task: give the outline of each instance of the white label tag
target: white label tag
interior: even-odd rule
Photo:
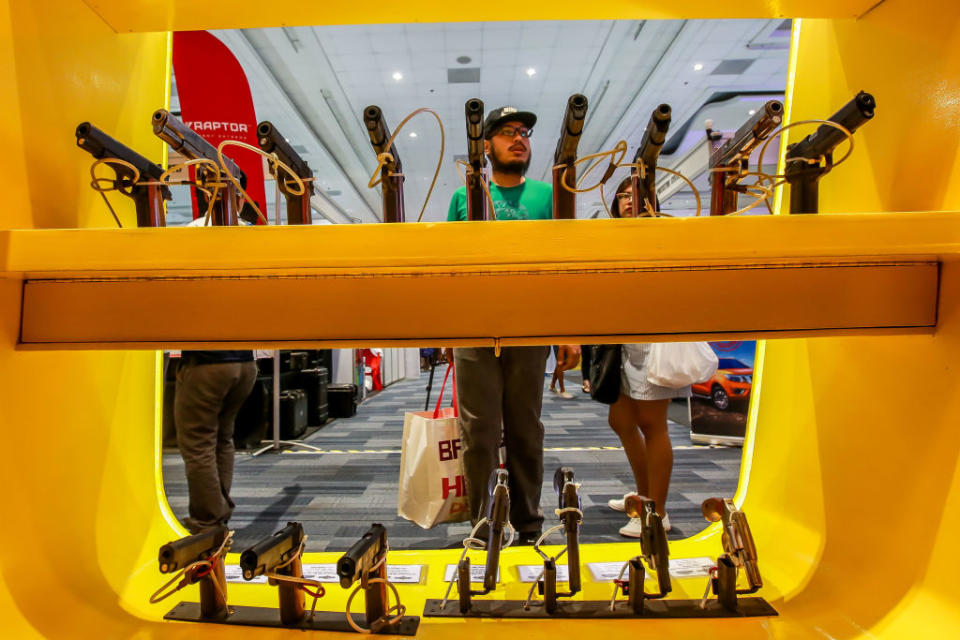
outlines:
[[[237,565],[225,565],[224,569],[226,581],[232,583],[265,584],[267,581],[267,577],[263,575],[256,577],[249,581],[243,579],[241,566]]]
[[[400,584],[420,583],[423,565],[387,565],[387,577],[389,581]],[[303,577],[323,583],[339,583],[339,578],[336,573],[336,564],[302,564]],[[225,565],[226,582],[262,584],[267,582],[267,577],[262,575],[257,577],[250,581],[243,580],[242,571],[240,565]]]
[[[471,583],[484,583],[485,566],[481,565],[471,564],[470,569],[471,578],[470,576]],[[446,565],[444,582],[449,582],[454,579],[457,569],[457,565]],[[497,577],[497,582],[500,583],[500,571],[498,566]]]
[[[537,581],[540,575],[544,570],[543,565],[518,565],[517,567],[521,582],[526,583],[532,583]],[[568,565],[556,565],[557,582],[568,582],[569,576]]]
[[[669,567],[671,576],[677,578],[704,577],[709,576],[709,569],[715,566],[716,562],[708,557],[697,557],[695,558],[671,558]]]
[[[678,578],[704,577],[709,574],[709,569],[715,565],[715,561],[707,557],[697,557],[695,558],[670,558],[669,565],[671,577]],[[588,565],[595,581],[602,582],[607,582],[617,579],[625,563],[619,562],[588,563]],[[622,579],[627,581],[629,574],[629,569],[624,571]],[[649,579],[649,575],[645,577]]]

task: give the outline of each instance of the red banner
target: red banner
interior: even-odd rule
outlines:
[[[173,49],[173,65],[181,112],[181,119],[216,148],[223,140],[237,140],[257,147],[256,127],[257,122],[250,90],[244,71],[230,50],[213,35],[205,31],[174,32]],[[246,191],[264,213],[265,195],[263,170],[261,157],[253,152],[236,147],[228,147],[223,154],[234,160],[247,177]],[[194,218],[198,217],[201,212],[195,199],[193,203]]]

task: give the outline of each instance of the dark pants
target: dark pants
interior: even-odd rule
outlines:
[[[486,501],[490,474],[499,464],[498,452],[502,437],[506,452],[505,466],[509,474],[510,502],[510,521],[518,532],[535,532],[542,527],[543,515],[539,505],[543,475],[543,449],[544,429],[540,419],[546,363],[550,347],[504,347],[498,359],[491,348],[463,348],[454,350],[466,490],[473,523],[486,516]]]
[[[230,498],[234,461],[233,433],[236,416],[255,383],[257,368],[253,361],[209,364],[197,364],[188,359],[179,366],[177,374],[174,413],[178,446],[185,465],[189,497],[189,517],[184,521],[191,534],[227,522],[232,514],[234,503]]]
[[[583,381],[589,381],[590,375],[590,369],[592,357],[592,345],[581,345],[581,372]]]

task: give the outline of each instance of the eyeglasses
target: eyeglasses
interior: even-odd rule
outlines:
[[[632,194],[629,192],[623,192],[615,194],[619,201],[624,202],[632,202]]]
[[[510,138],[520,135],[523,138],[528,138],[532,135],[533,129],[526,127],[520,127],[518,128],[507,126],[498,130],[495,135],[504,136]]]

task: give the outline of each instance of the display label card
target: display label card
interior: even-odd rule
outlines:
[[[709,569],[715,565],[715,561],[707,557],[698,557],[694,558],[670,558],[670,571],[671,577],[676,578],[707,577],[709,573]],[[624,564],[620,562],[589,563],[588,565],[595,581],[602,582],[608,582],[617,579]],[[624,573],[622,579],[627,580],[629,568]],[[649,579],[649,574],[645,577]]]
[[[389,581],[400,584],[420,583],[423,565],[387,565],[387,576]],[[339,578],[336,573],[336,564],[303,564],[302,569],[305,578],[324,583],[339,583]],[[225,565],[225,573],[227,582],[259,584],[264,584],[268,580],[266,576],[259,576],[250,581],[243,580],[242,571],[240,565]]]
[[[470,577],[471,583],[484,583],[485,565],[481,565],[471,564],[470,569],[471,579]],[[444,582],[449,582],[454,579],[458,565],[446,565]],[[500,583],[500,571],[498,566],[497,577],[497,582]]]
[[[517,565],[521,583],[532,583],[537,581],[544,568],[542,564],[540,565]],[[556,565],[557,582],[568,582],[569,576],[568,565]]]
[[[243,579],[241,566],[237,565],[225,565],[224,569],[226,581],[229,583],[262,584],[267,583],[267,577],[263,575],[255,577],[255,578],[249,581]]]

